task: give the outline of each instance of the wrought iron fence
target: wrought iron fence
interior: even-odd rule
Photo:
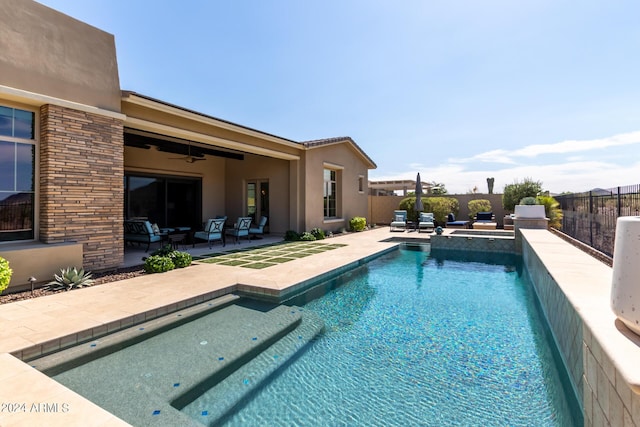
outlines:
[[[604,190],[600,189],[582,193],[577,193],[555,196],[563,212],[562,232],[610,256],[613,255],[616,224],[617,218],[621,216],[640,216],[640,184],[613,188]]]

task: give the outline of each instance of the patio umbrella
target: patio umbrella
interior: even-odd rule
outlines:
[[[414,206],[416,213],[416,226],[419,221],[420,213],[424,208],[421,198],[423,193],[422,191],[422,187],[421,180],[419,172],[417,175],[416,182],[415,194],[416,198],[415,206]]]

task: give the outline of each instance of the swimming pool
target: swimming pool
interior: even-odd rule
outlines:
[[[235,426],[258,425],[367,425],[422,425],[426,426],[477,425],[569,426],[579,424],[571,418],[572,401],[563,391],[562,373],[555,364],[530,284],[518,273],[515,264],[489,264],[506,258],[483,257],[482,262],[467,262],[460,253],[434,257],[422,251],[400,250],[370,262],[366,267],[351,275],[346,282],[321,298],[304,303],[304,296],[292,302],[318,314],[325,322],[325,331],[299,358],[263,387],[235,413],[224,420],[224,425]],[[202,410],[216,404],[205,394],[182,410],[197,419]]]
[[[555,365],[531,286],[512,260],[504,264],[505,257],[447,252],[443,255],[413,250],[399,250],[375,259],[360,268],[309,291],[284,306],[266,309],[234,304],[224,311],[216,311],[145,341],[53,377],[119,416],[137,418],[142,411],[151,423],[159,424],[167,412],[153,396],[178,396],[182,388],[192,387],[194,391],[173,406],[181,409],[180,425],[220,425],[438,425],[580,425],[571,417],[572,397],[563,393],[562,372]],[[221,418],[212,416],[221,405],[219,388],[213,376],[201,382],[202,370],[227,363],[235,349],[215,347],[214,325],[229,333],[233,341],[257,343],[270,331],[257,332],[257,327],[282,329],[281,340],[264,344],[263,353],[230,375],[220,377],[225,386],[224,397],[248,390],[236,403],[229,403]],[[313,338],[319,328],[312,320],[305,328],[295,327],[298,317],[324,319],[324,331],[307,345],[302,338]],[[276,349],[287,336],[297,342],[287,348],[299,351],[286,363]],[[146,398],[122,409],[122,402],[141,390]],[[132,382],[127,385],[115,377],[116,371]]]

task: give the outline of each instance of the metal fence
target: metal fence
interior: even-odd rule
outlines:
[[[621,216],[640,216],[640,184],[613,188],[604,190],[600,189],[587,192],[555,196],[563,212],[562,232],[610,256],[613,255],[616,224],[617,218]]]

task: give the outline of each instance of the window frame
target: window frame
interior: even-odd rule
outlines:
[[[1,230],[0,244],[8,244],[18,242],[33,241],[37,239],[39,231],[38,222],[39,214],[38,199],[39,183],[38,185],[39,173],[38,167],[39,163],[39,111],[30,107],[12,103],[5,100],[0,100],[0,107],[12,110],[11,121],[11,135],[0,134],[0,141],[6,143],[13,144],[14,160],[13,173],[13,189],[0,189],[0,195],[4,195],[8,198],[12,195],[27,194],[31,195],[29,216],[30,228],[17,228],[10,230]],[[31,146],[31,189],[26,190],[20,185],[19,154],[19,145]],[[16,117],[16,112],[23,116],[29,114],[31,118],[30,131],[31,139],[23,136],[16,136],[16,124],[25,118]],[[1,200],[5,200],[4,196]]]

